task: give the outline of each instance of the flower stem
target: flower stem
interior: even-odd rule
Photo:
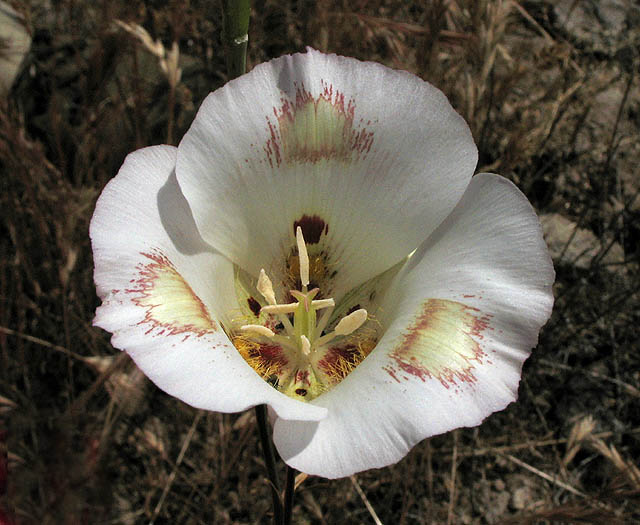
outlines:
[[[257,405],[255,410],[261,444],[269,479],[273,503],[274,519],[274,525],[281,525],[283,522],[283,511],[282,502],[280,499],[280,488],[276,468],[276,462],[268,427],[267,418],[267,409],[266,405]]]
[[[295,490],[295,481],[296,473],[295,469],[287,466],[286,482],[285,486],[284,499],[284,508],[283,525],[290,525],[292,518],[293,503]]]
[[[248,32],[250,12],[250,0],[224,0],[224,39],[226,51],[227,67],[229,79],[235,78],[245,73],[246,67],[246,56],[248,40]]]

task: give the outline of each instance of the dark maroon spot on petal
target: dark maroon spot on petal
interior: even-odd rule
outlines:
[[[252,297],[248,297],[247,301],[248,305],[252,312],[256,317],[259,317],[261,307],[259,303],[256,299]]]
[[[350,308],[349,309],[345,315],[349,315],[354,312],[360,309],[361,308],[360,304],[356,304]]]
[[[301,227],[304,239],[307,244],[316,244],[319,242],[320,238],[324,232],[325,236],[328,232],[328,226],[323,219],[316,215],[311,216],[303,215],[300,219],[296,220],[293,225],[293,230],[294,236],[299,225]]]
[[[299,388],[295,390],[295,392],[296,394],[302,396],[306,396],[307,392],[307,390],[302,388]]]

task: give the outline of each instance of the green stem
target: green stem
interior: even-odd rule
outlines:
[[[245,73],[246,69],[246,56],[248,40],[248,32],[250,12],[250,0],[224,0],[224,40],[226,49],[227,67],[229,79],[235,78]]]
[[[267,418],[267,409],[266,405],[257,405],[255,410],[261,444],[266,466],[271,489],[273,503],[274,517],[274,525],[281,525],[283,522],[283,510],[282,503],[280,499],[280,490],[276,467],[276,462],[268,427]]]
[[[286,483],[285,487],[284,500],[284,508],[283,525],[291,525],[294,496],[295,490],[295,484],[296,470],[288,466],[287,465]]]

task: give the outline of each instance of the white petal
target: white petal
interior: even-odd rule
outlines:
[[[278,392],[257,375],[241,357],[221,328],[236,306],[232,263],[201,240],[188,206],[177,184],[174,172],[176,149],[165,145],[140,150],[128,156],[118,175],[108,184],[97,203],[90,229],[94,254],[96,284],[103,303],[96,313],[95,324],[113,333],[112,345],[128,352],[147,376],[166,392],[198,408],[227,412],[240,411],[257,404],[268,403],[281,417],[314,420],[323,417],[325,410],[293,400]]]
[[[381,341],[363,363],[332,390],[313,402],[330,410],[326,419],[312,423],[275,421],[275,444],[287,463],[298,470],[331,478],[344,476],[366,469],[385,466],[399,460],[421,439],[459,427],[476,425],[493,412],[502,409],[516,398],[522,364],[537,341],[539,330],[551,313],[554,273],[538,220],[526,198],[507,180],[496,175],[481,174],[474,177],[462,200],[453,212],[416,253],[398,276],[380,310],[382,323],[386,331]]]
[[[300,224],[311,255],[325,250],[335,290],[344,291],[382,272],[414,250],[452,210],[469,182],[478,156],[468,127],[439,90],[415,76],[373,63],[310,51],[305,54],[285,56],[259,66],[208,96],[180,145],[176,169],[178,181],[192,209],[202,237],[254,276],[263,266],[273,279],[278,272],[273,261],[283,261],[295,245],[295,227]]]

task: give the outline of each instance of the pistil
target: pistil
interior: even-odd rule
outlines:
[[[296,234],[301,290],[290,290],[290,294],[296,302],[278,304],[272,283],[264,269],[261,270],[256,287],[267,304],[261,308],[260,313],[275,316],[282,324],[284,333],[279,334],[270,327],[257,324],[242,325],[239,330],[250,336],[277,344],[288,351],[294,367],[290,379],[281,385],[285,392],[291,389],[298,395],[305,396],[307,392],[306,387],[301,387],[300,381],[309,381],[308,377],[315,376],[317,384],[330,385],[325,376],[316,368],[329,350],[326,345],[336,338],[347,337],[360,328],[368,319],[367,311],[361,308],[343,317],[335,326],[334,330],[327,334],[323,333],[330,320],[335,304],[334,298],[314,299],[320,292],[319,288],[308,289],[310,278],[309,256],[301,227],[297,227]],[[322,310],[322,315],[317,315],[318,310]]]

